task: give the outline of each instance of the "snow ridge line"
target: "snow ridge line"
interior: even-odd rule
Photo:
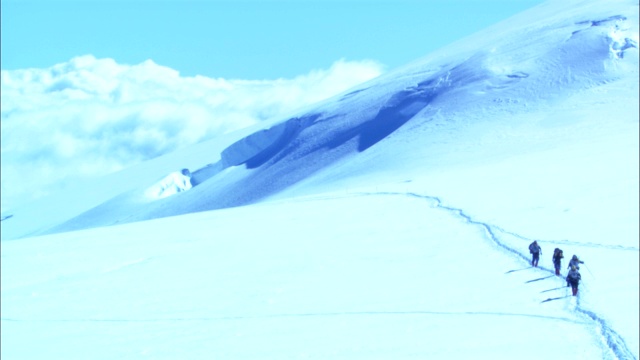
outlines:
[[[355,311],[353,312],[332,312],[300,313],[290,313],[238,316],[203,317],[185,318],[166,318],[144,319],[130,319],[114,318],[110,319],[100,318],[74,319],[29,319],[1,318],[0,321],[15,322],[122,322],[140,323],[153,322],[183,322],[243,320],[281,318],[312,317],[364,316],[402,316],[406,315],[453,316],[508,316],[534,318],[545,320],[549,320],[560,321],[575,324],[589,324],[586,322],[580,322],[570,318],[519,313],[481,312],[447,312],[425,311]]]
[[[451,212],[462,218],[471,225],[483,227],[494,244],[522,259],[529,263],[529,257],[501,242],[496,234],[496,230],[514,236],[528,240],[534,240],[513,233],[507,232],[496,226],[475,220],[465,213],[462,209],[445,206],[440,198],[433,196],[419,194],[411,192],[401,193],[403,192],[379,192],[375,193],[361,193],[364,195],[378,195],[407,196],[427,200],[435,203],[435,207]],[[575,311],[590,319],[597,324],[598,329],[604,339],[606,344],[615,356],[619,359],[629,359],[638,360],[628,348],[623,338],[610,327],[607,324],[605,320],[593,312],[582,308],[578,299]],[[538,268],[553,274],[554,270],[542,267]]]
[[[544,243],[562,244],[589,247],[599,248],[603,248],[615,250],[640,251],[640,248],[630,246],[616,245],[607,245],[592,243],[584,243],[575,241],[565,240],[545,240]],[[497,230],[504,233],[523,240],[531,241],[535,240],[526,237],[503,229],[499,227],[494,225],[493,227]]]

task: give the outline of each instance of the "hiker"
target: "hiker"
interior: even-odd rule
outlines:
[[[529,245],[529,249],[531,254],[533,255],[532,260],[532,266],[536,267],[538,266],[539,258],[540,254],[542,253],[541,248],[538,244],[537,241],[535,241]]]
[[[573,256],[570,261],[568,267],[568,269],[572,267],[570,266],[575,266],[578,271],[580,269],[579,264],[584,264],[584,262],[580,260],[579,259],[576,255],[573,255]]]
[[[554,253],[552,259],[555,269],[555,274],[559,276],[560,276],[561,260],[564,256],[563,257],[563,252],[560,248],[555,248]]]
[[[567,287],[571,286],[572,288],[572,292],[573,296],[577,296],[578,289],[578,285],[581,279],[581,276],[576,267],[577,266],[571,266],[571,269],[568,274],[566,278],[567,283]]]

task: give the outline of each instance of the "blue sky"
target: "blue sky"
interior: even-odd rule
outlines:
[[[2,82],[1,95],[2,211],[24,202],[42,197],[83,180],[97,178],[149,159],[271,119],[286,118],[299,109],[338,94],[394,68],[405,65],[455,41],[536,5],[543,0],[288,0],[271,1],[87,0],[2,0]]]
[[[111,58],[121,64],[138,64],[148,59],[176,70],[183,76],[203,75],[209,77],[233,79],[263,79],[290,78],[315,69],[326,68],[339,59],[352,60],[372,59],[392,69],[428,54],[436,49],[541,3],[541,0],[398,0],[252,1],[152,1],[148,0],[126,1],[89,0],[85,1],[2,0],[2,69],[46,68],[77,56],[90,54],[98,58]]]

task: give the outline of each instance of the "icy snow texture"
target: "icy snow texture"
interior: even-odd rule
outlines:
[[[258,359],[307,358],[383,359],[520,358],[638,359],[638,346],[638,238],[638,2],[622,0],[590,1],[551,1],[295,115],[157,159],[95,183],[35,207],[24,207],[2,222],[2,356],[21,358],[121,357]],[[562,248],[567,258],[576,253],[585,263],[579,297],[568,297],[563,278],[554,276],[550,258],[554,247]],[[177,167],[192,169],[192,189],[155,201],[144,197],[144,190]],[[530,268],[527,245],[536,239],[543,249],[539,269]]]
[[[192,186],[191,181],[191,175],[188,169],[184,169],[179,172],[173,172],[149,188],[145,192],[148,197],[153,199],[158,198],[164,198],[191,189]]]

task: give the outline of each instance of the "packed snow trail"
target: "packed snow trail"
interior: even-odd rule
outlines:
[[[445,210],[463,219],[469,224],[483,228],[488,236],[495,245],[530,264],[530,258],[521,252],[509,246],[499,239],[498,233],[505,233],[526,241],[548,242],[536,239],[531,239],[515,233],[506,231],[499,227],[481,221],[475,220],[461,209],[443,205],[442,200],[438,197],[410,192],[370,192],[368,193],[356,193],[356,195],[371,196],[407,196],[426,200],[434,204],[434,207]],[[602,317],[591,311],[585,309],[580,306],[580,298],[579,296],[574,310],[593,323],[594,323],[607,346],[618,359],[630,359],[637,360],[634,354],[627,346],[625,341],[616,331],[612,329]],[[551,276],[533,280],[536,281],[550,278],[555,276],[555,269],[551,269],[543,267],[536,268],[552,274]],[[638,250],[631,247],[621,247],[616,246],[615,249],[626,250]],[[560,299],[565,297],[552,298],[552,300]]]
[[[640,251],[640,248],[631,246],[617,245],[612,245],[593,243],[580,242],[567,240],[545,240],[545,243],[552,244],[567,245],[571,245],[585,247],[601,248],[608,249],[617,250],[636,251],[636,252]],[[491,226],[495,229],[501,232],[523,240],[534,241],[531,239],[527,238],[515,233],[510,232],[497,226]]]
[[[579,313],[595,322],[607,345],[619,359],[631,359],[636,360],[636,358],[628,348],[624,339],[611,328],[609,326],[604,319],[593,312],[582,308],[580,305],[580,296],[577,299],[577,305],[575,309]]]
[[[325,317],[348,316],[401,316],[405,315],[462,316],[508,316],[534,318],[540,319],[560,321],[575,324],[588,324],[588,322],[583,322],[564,317],[552,316],[544,316],[532,314],[496,312],[469,312],[431,311],[415,310],[413,311],[372,311],[328,312],[294,313],[285,313],[265,315],[243,316],[198,317],[164,318],[131,319],[103,318],[55,319],[32,319],[2,318],[1,321],[20,322],[118,322],[144,323],[149,322],[192,322],[225,321],[280,318],[303,317]]]

